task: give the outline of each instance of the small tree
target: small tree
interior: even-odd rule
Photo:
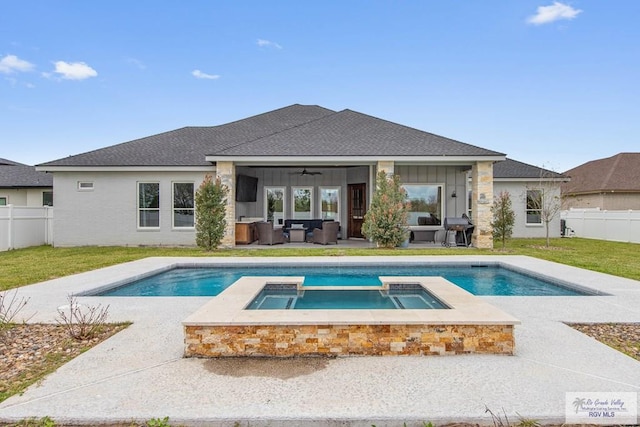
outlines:
[[[491,210],[493,217],[491,224],[493,231],[493,236],[494,240],[501,240],[502,244],[502,248],[504,251],[506,241],[511,237],[515,220],[515,214],[512,208],[512,204],[509,193],[503,190],[494,200]]]
[[[407,224],[408,216],[408,212],[406,200],[407,196],[405,191],[401,186],[400,177],[396,175],[388,178],[385,172],[381,171],[377,177],[377,189],[373,196],[369,210],[365,215],[362,230],[363,235],[368,238],[377,243],[378,247],[393,248],[404,242],[408,236]]]
[[[222,184],[220,178],[216,178],[215,182],[213,182],[211,175],[206,175],[204,180],[198,189],[195,196],[196,212],[196,244],[201,247],[209,251],[218,247],[223,238],[226,226],[226,218],[225,220],[228,187]]]
[[[541,169],[540,179],[535,187],[527,188],[525,199],[527,212],[533,212],[540,216],[540,221],[545,224],[546,238],[546,247],[550,247],[550,223],[558,216],[562,209],[562,201],[560,196],[559,181],[560,179],[555,172]]]

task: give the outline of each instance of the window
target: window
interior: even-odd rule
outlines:
[[[195,211],[194,206],[194,183],[173,183],[173,228],[193,228]]]
[[[442,194],[443,184],[405,184],[403,187],[407,193],[407,199],[409,203],[409,214],[408,225],[429,225],[438,226],[442,225],[443,213]]]
[[[6,206],[7,204],[7,197],[0,197],[0,206]]]
[[[85,182],[79,181],[78,184],[78,190],[81,191],[92,191],[94,188],[94,183],[92,182]]]
[[[527,190],[526,195],[526,224],[542,224],[542,212],[543,194],[542,190]]]
[[[42,196],[42,205],[45,206],[53,206],[53,192],[51,191],[43,191]]]
[[[313,187],[292,187],[293,200],[292,209],[293,219],[312,219],[313,205]]]
[[[143,228],[159,228],[160,206],[159,200],[160,198],[160,184],[156,182],[157,183],[138,183],[138,227]]]
[[[268,221],[273,221],[274,224],[283,224],[285,216],[284,208],[285,206],[285,187],[265,187],[265,212],[264,214]]]
[[[321,218],[324,220],[331,220],[340,221],[340,213],[339,209],[340,201],[340,191],[339,187],[320,187],[319,192],[320,192],[321,214]]]

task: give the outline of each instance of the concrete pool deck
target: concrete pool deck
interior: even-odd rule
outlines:
[[[308,263],[446,263],[455,262],[500,263],[578,284],[611,295],[572,297],[480,297],[484,300],[522,321],[515,329],[516,347],[515,356],[471,355],[424,357],[357,357],[332,359],[230,360],[185,359],[182,321],[211,299],[207,297],[79,297],[81,304],[109,306],[109,321],[133,321],[132,326],[61,367],[42,382],[0,404],[0,422],[48,416],[60,423],[110,423],[168,417],[173,425],[305,425],[402,426],[431,421],[436,425],[448,422],[472,422],[492,424],[485,407],[501,414],[503,410],[513,422],[520,416],[548,423],[564,423],[565,392],[640,392],[640,363],[565,325],[563,322],[640,322],[640,282],[522,256],[471,256],[282,258],[149,258],[20,288],[18,295],[31,298],[23,314],[33,322],[56,322],[56,308],[67,303],[67,294],[79,293],[178,264],[244,263],[248,264],[293,262]]]

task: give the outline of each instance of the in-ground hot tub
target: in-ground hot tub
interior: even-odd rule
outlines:
[[[380,277],[384,290],[394,286],[418,286],[442,303],[443,308],[380,308],[339,308],[291,309],[281,308],[258,310],[249,308],[268,284],[296,284],[298,291],[305,291],[302,277],[243,277],[183,321],[185,336],[185,357],[259,357],[379,355],[438,355],[475,353],[512,355],[515,349],[514,328],[518,320],[440,277]]]
[[[301,286],[297,284],[274,284],[268,283],[246,308],[258,310],[291,309],[301,310],[326,309],[445,309],[449,308],[418,283],[391,283],[382,288],[370,286],[344,287],[325,287]]]

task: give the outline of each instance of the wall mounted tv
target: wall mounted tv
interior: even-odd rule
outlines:
[[[236,202],[256,202],[257,198],[257,194],[258,178],[253,177],[244,175],[237,175],[236,180]]]

